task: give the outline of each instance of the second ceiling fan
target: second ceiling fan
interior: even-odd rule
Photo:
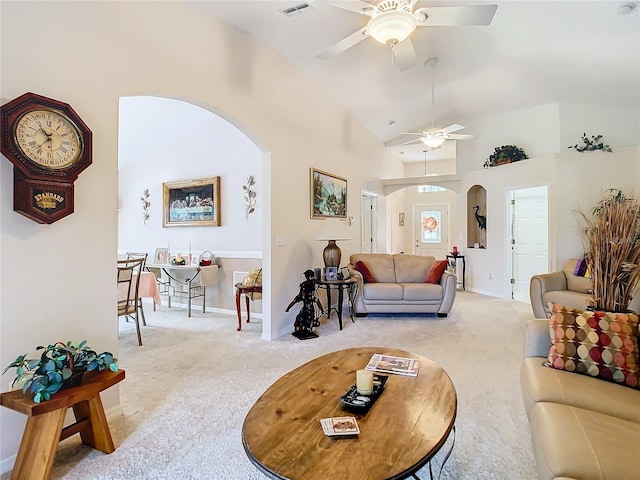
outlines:
[[[368,3],[361,1],[350,1],[344,2],[324,0],[324,2],[343,9],[371,17],[367,25],[335,44],[330,48],[316,57],[327,60],[347,50],[370,36],[379,42],[391,46],[393,62],[398,65],[401,72],[410,68],[416,63],[416,54],[409,35],[419,26],[452,26],[475,25],[485,26],[490,24],[497,9],[497,5],[447,6],[436,6],[413,9],[418,0],[383,0],[375,4]]]
[[[418,137],[408,141],[396,145],[408,145],[421,142],[431,149],[438,149],[447,140],[467,140],[475,138],[475,135],[461,134],[453,133],[466,128],[458,124],[454,124],[441,128],[435,126],[435,103],[434,84],[435,70],[438,60],[437,58],[430,58],[425,63],[425,67],[430,68],[432,73],[431,84],[431,109],[432,117],[431,126],[426,128],[421,132],[408,132],[400,134]]]

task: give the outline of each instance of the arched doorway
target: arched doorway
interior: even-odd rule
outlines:
[[[118,162],[118,248],[120,253],[127,251],[145,251],[153,255],[157,247],[169,248],[173,252],[196,255],[206,251],[213,252],[223,267],[218,286],[207,289],[206,310],[235,314],[233,282],[234,272],[244,272],[254,268],[267,269],[263,257],[263,219],[264,191],[263,184],[264,152],[237,125],[211,108],[176,99],[153,96],[134,96],[120,98]],[[163,227],[162,221],[164,202],[162,187],[165,182],[205,178],[219,175],[221,183],[221,225],[217,227]],[[256,203],[253,213],[248,213],[242,190],[249,175],[255,179]],[[257,303],[251,306],[256,309],[255,316],[263,316],[263,331],[270,331],[270,321],[263,314],[270,311]],[[151,206],[146,223],[142,216],[141,196],[146,189]]]

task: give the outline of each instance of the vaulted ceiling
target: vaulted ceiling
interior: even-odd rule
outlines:
[[[434,123],[441,128],[453,123],[463,124],[466,118],[553,103],[599,104],[640,107],[640,10],[638,2],[614,1],[503,1],[495,2],[465,1],[418,1],[414,7],[479,5],[496,4],[497,10],[490,26],[420,26],[410,35],[418,58],[414,67],[404,71],[392,64],[390,48],[369,37],[330,60],[321,60],[316,56],[366,24],[370,17],[336,7],[336,3],[350,4],[354,2],[302,1],[236,1],[196,1],[193,6],[220,20],[262,39],[305,72],[383,142],[397,143],[402,132],[418,132]],[[424,146],[419,144],[411,148],[403,148],[405,161],[422,159]],[[280,10],[306,4],[299,13],[286,15]],[[427,59],[438,58],[436,69],[424,65]],[[434,93],[433,110],[431,90],[433,81]],[[473,133],[462,129],[459,133]]]

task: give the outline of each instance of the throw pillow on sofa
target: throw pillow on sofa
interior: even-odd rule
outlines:
[[[596,311],[581,311],[550,302],[551,317],[549,321],[549,329],[552,345],[549,351],[547,366],[554,368],[591,376],[634,388],[640,389],[640,375],[638,339],[638,316],[634,314],[627,314]]]
[[[431,283],[435,284],[439,283],[442,276],[448,265],[448,260],[440,260],[434,262],[431,266],[429,271],[426,276],[425,283]]]
[[[354,268],[357,270],[363,275],[363,279],[364,283],[376,283],[376,279],[375,278],[372,274],[367,266],[363,261],[359,260],[355,263]]]

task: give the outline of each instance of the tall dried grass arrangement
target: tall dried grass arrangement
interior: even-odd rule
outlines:
[[[591,215],[578,211],[579,215],[584,219],[586,241],[585,250],[593,281],[593,309],[614,312],[627,312],[633,295],[640,280],[640,204],[636,198],[626,197],[621,190],[609,189],[603,198],[593,209]]]

